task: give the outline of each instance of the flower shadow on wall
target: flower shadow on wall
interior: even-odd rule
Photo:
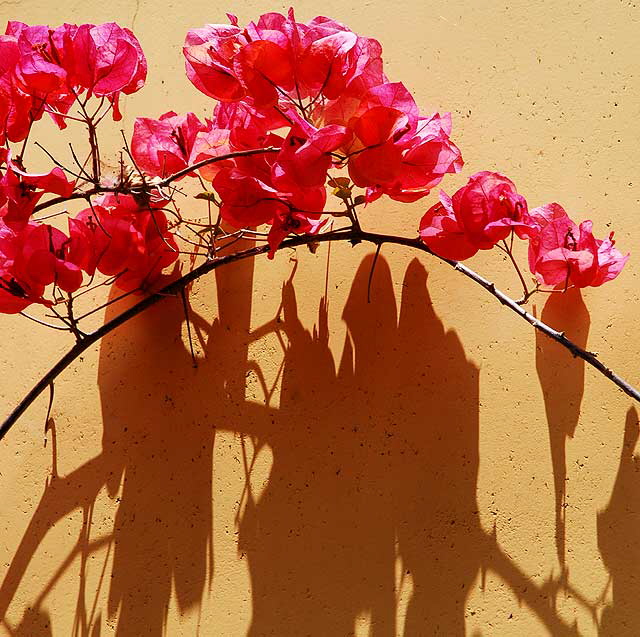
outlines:
[[[368,257],[358,269],[343,315],[349,333],[338,370],[328,344],[327,301],[320,304],[318,326],[311,334],[298,319],[295,289],[290,282],[283,289],[282,320],[273,324],[283,331],[288,343],[284,361],[280,407],[274,423],[253,434],[272,447],[274,459],[270,480],[262,496],[247,505],[240,527],[240,549],[248,556],[254,603],[250,635],[352,635],[357,617],[369,616],[374,635],[419,635],[430,628],[448,635],[464,634],[465,600],[470,586],[480,568],[482,547],[475,494],[478,463],[478,370],[467,358],[455,333],[445,333],[426,296],[426,273],[416,260],[407,270],[399,322],[390,272],[383,258],[377,262],[371,304],[367,304],[367,283],[372,261]],[[404,628],[396,626],[397,598],[395,587],[396,553],[414,587]],[[416,348],[412,335],[420,332],[424,347]],[[303,420],[304,405],[313,406]]]
[[[605,565],[610,574],[612,601],[604,610],[601,622],[601,637],[619,637],[625,635],[636,635],[640,633],[640,607],[638,603],[640,596],[640,548],[637,540],[640,535],[640,457],[634,453],[640,435],[640,423],[636,409],[631,407],[627,414],[619,467],[609,503],[604,511],[598,514],[597,520],[598,536],[598,545]]]
[[[543,394],[549,433],[551,457],[554,476],[555,509],[556,515],[556,548],[560,567],[565,568],[566,529],[565,518],[567,478],[566,455],[566,440],[573,437],[579,421],[584,388],[585,365],[583,360],[572,356],[568,351],[541,334],[536,334],[536,367]],[[573,288],[562,294],[551,294],[544,306],[541,317],[542,321],[549,322],[565,332],[570,339],[582,348],[586,348],[590,322],[590,316],[579,289]]]
[[[554,610],[553,599],[561,587],[556,581],[538,584],[519,569],[500,548],[494,536],[480,528],[476,499],[478,460],[478,369],[467,358],[455,332],[445,331],[432,306],[427,289],[427,271],[415,260],[407,269],[398,313],[388,265],[380,257],[373,280],[371,304],[367,304],[367,281],[373,257],[369,255],[360,266],[343,313],[349,334],[338,369],[328,346],[327,300],[321,301],[318,325],[312,334],[299,321],[294,283],[285,284],[280,319],[249,333],[253,264],[248,261],[217,271],[218,317],[211,325],[194,314],[194,326],[206,354],[195,371],[181,337],[183,315],[179,299],[169,299],[108,336],[101,345],[99,375],[104,421],[103,452],[70,474],[50,480],[0,589],[0,615],[4,616],[34,554],[49,529],[76,508],[85,512],[77,544],[23,618],[21,637],[26,637],[33,618],[46,620],[46,596],[62,573],[80,559],[80,578],[75,622],[78,634],[97,635],[110,616],[119,636],[164,634],[172,588],[181,612],[200,607],[214,574],[212,528],[216,501],[212,493],[213,455],[216,429],[231,429],[253,439],[255,450],[268,443],[274,455],[269,483],[258,498],[246,489],[246,505],[238,523],[239,548],[247,557],[253,595],[250,635],[352,635],[358,617],[371,616],[372,636],[465,635],[465,606],[471,583],[484,568],[496,572],[554,635],[578,634]],[[286,344],[280,406],[277,410],[244,400],[250,341],[275,328],[281,331]],[[105,547],[114,569],[102,579],[109,599],[107,610],[94,607],[98,592],[87,587],[90,554]],[[91,517],[95,500],[105,484],[113,497],[120,496],[113,532],[103,536]],[[397,625],[396,558],[414,585],[402,625]],[[57,636],[54,615],[49,632]],[[412,338],[422,333],[421,348]]]

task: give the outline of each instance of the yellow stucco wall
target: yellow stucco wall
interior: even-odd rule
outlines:
[[[640,481],[636,451],[638,424],[631,402],[604,379],[548,342],[480,289],[432,259],[385,247],[374,278],[371,305],[365,301],[371,248],[336,245],[316,253],[284,251],[272,262],[243,263],[197,283],[192,294],[201,366],[192,369],[180,304],[171,298],[107,337],[59,378],[53,412],[56,436],[43,445],[46,396],[34,405],[0,445],[0,636],[314,636],[640,636]],[[453,111],[455,139],[466,158],[465,176],[483,168],[507,172],[534,206],[556,199],[578,218],[592,218],[599,237],[615,228],[620,247],[633,257],[618,281],[576,297],[533,300],[532,307],[634,383],[640,383],[638,358],[640,161],[639,7],[623,1],[375,2],[297,3],[299,19],[327,14],[382,42],[390,77],[406,82],[423,108]],[[1,2],[0,19],[50,23],[115,20],[136,30],[151,66],[146,89],[124,101],[125,124],[130,133],[135,115],[156,117],[168,109],[206,114],[209,105],[184,77],[181,45],[187,28],[225,20],[224,11],[236,12],[242,22],[286,4],[66,0]],[[69,339],[14,317],[0,317],[0,416],[8,411],[69,344]],[[362,216],[371,229],[413,234],[426,203],[406,206],[379,202]],[[498,254],[482,253],[471,265],[517,296],[517,280]],[[50,149],[64,149],[65,139],[43,123]],[[104,144],[118,148],[117,125]],[[449,192],[465,178],[445,179]]]

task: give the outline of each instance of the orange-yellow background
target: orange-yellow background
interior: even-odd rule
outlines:
[[[587,635],[640,635],[640,480],[635,448],[639,429],[631,401],[600,376],[546,341],[479,288],[434,260],[385,247],[373,280],[372,303],[365,302],[371,248],[335,245],[316,253],[284,251],[272,262],[245,263],[198,282],[191,295],[200,368],[192,369],[180,302],[171,298],[110,335],[60,376],[53,411],[56,436],[43,445],[46,396],[30,409],[0,446],[0,634],[10,636],[230,636],[327,637]],[[534,311],[590,348],[631,382],[640,383],[638,224],[640,191],[638,6],[631,2],[328,2],[296,4],[299,20],[327,14],[383,42],[389,77],[405,81],[424,110],[451,110],[467,176],[481,169],[504,170],[534,206],[556,199],[578,218],[592,218],[599,237],[615,228],[620,247],[633,257],[618,281],[567,299],[533,299]],[[192,26],[225,21],[224,11],[236,12],[242,22],[287,5],[262,3],[57,1],[2,2],[0,18],[36,23],[117,21],[135,30],[150,61],[147,88],[123,102],[127,132],[136,115],[156,117],[169,109],[206,114],[211,105],[185,80],[181,51],[184,34]],[[70,344],[69,339],[15,317],[0,318],[0,415],[4,415]],[[424,204],[377,203],[361,215],[366,227],[413,235]],[[471,265],[517,296],[516,279],[498,253],[482,253]],[[50,149],[63,154],[67,139],[44,122],[38,130]],[[103,131],[105,151],[118,149],[117,124]],[[451,191],[464,177],[444,180]]]

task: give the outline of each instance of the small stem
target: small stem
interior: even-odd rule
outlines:
[[[138,287],[136,289],[123,293],[113,298],[83,314],[75,319],[77,324],[84,319],[105,308],[133,294],[138,291]]]
[[[76,338],[77,341],[81,341],[86,335],[78,328],[78,320],[74,317],[73,306],[74,299],[70,294],[68,298],[65,302],[67,309],[67,321],[69,325],[72,332]]]
[[[60,162],[45,148],[40,143],[36,141],[34,145],[40,148],[49,158],[56,166],[60,168],[64,171],[79,179],[82,179],[82,177],[65,166]],[[64,201],[70,197],[61,197],[60,199]]]
[[[81,173],[86,181],[91,181],[91,177],[85,168],[86,160],[84,164],[81,164],[74,150],[72,143],[69,143],[69,147],[73,158],[76,164],[79,168]]]
[[[100,181],[100,162],[96,127],[93,120],[88,116],[85,122],[88,128],[89,134],[89,142],[91,150],[92,171],[93,177],[93,182],[97,185]]]
[[[515,302],[520,305],[524,304],[530,297],[536,291],[529,292],[529,290],[523,275],[514,257],[512,252],[513,240],[513,230],[511,236],[511,243],[509,246],[506,241],[507,240],[503,240],[504,247],[504,251],[508,256],[512,263],[519,278],[523,288],[523,298]]]
[[[69,327],[65,327],[52,324],[41,320],[28,314],[23,311],[22,310],[19,314],[32,321],[38,324],[46,327],[52,329],[63,331],[71,331]]]

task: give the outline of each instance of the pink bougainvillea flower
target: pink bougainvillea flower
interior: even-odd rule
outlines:
[[[535,229],[529,217],[525,198],[517,192],[514,183],[502,174],[483,170],[471,176],[466,186],[459,189],[452,197],[452,204],[457,218],[463,227],[470,241],[481,249],[490,249],[499,241],[507,237],[513,229],[520,238],[528,237],[535,233]]]
[[[138,166],[149,175],[162,177],[166,177],[183,169],[189,165],[190,156],[198,133],[205,129],[205,125],[192,113],[181,116],[171,111],[160,116],[158,120],[147,118],[137,118],[134,127],[131,148],[133,156]]]
[[[442,116],[435,114],[430,117],[419,118],[416,133],[404,140],[399,178],[383,187],[370,187],[367,192],[367,197],[370,202],[384,193],[394,200],[404,202],[412,202],[427,195],[443,178],[446,174],[460,172],[464,163],[458,148],[449,138],[451,131],[451,115],[447,113]]]
[[[58,51],[53,39],[53,31],[47,25],[38,25],[32,26],[16,21],[11,21],[7,24],[6,35],[15,38],[20,54],[19,59],[15,61],[14,71],[18,84],[25,93],[46,95],[67,88],[67,72],[62,63],[62,53]]]
[[[72,89],[74,85],[74,63],[71,44],[77,30],[77,26],[65,24],[53,30],[45,25],[28,26],[22,22],[8,22],[6,34],[15,40],[19,51],[19,59],[15,62],[12,72],[15,90],[12,101],[18,112],[28,111],[28,125],[40,119],[46,110],[60,129],[64,129],[66,125],[65,115],[77,97]]]
[[[351,91],[341,98],[314,112],[315,116],[332,123],[342,123],[353,132],[353,137],[343,150],[349,159],[348,164],[349,174],[356,185],[367,189],[367,200],[372,201],[385,194],[399,201],[410,202],[425,196],[439,183],[445,174],[458,172],[463,164],[460,152],[449,138],[451,131],[451,120],[449,114],[420,117],[417,105],[403,84],[387,82],[358,94]]]
[[[234,59],[234,72],[248,92],[253,98],[256,108],[264,108],[276,105],[279,99],[278,89],[289,91],[293,89],[294,83],[292,62],[287,52],[275,43],[266,40],[253,42],[242,47]]]
[[[197,89],[207,95],[223,102],[239,100],[245,96],[246,92],[239,79],[234,75],[233,66],[233,58],[240,48],[248,42],[241,29],[236,25],[208,25],[204,27],[188,31],[183,50],[185,60],[187,76]]]
[[[15,71],[21,55],[17,40],[14,36],[0,35],[0,144],[4,144],[7,139],[14,142],[22,141],[27,135],[32,123],[32,116],[30,112],[32,108],[32,98],[18,89]]]
[[[331,153],[343,145],[348,138],[350,133],[345,127],[334,125],[326,126],[318,130],[307,124],[303,123],[292,127],[273,166],[274,184],[283,191],[293,187],[302,187],[321,186],[325,184],[327,177],[327,172],[332,163]]]
[[[467,235],[455,216],[451,198],[442,190],[440,196],[440,202],[431,207],[422,218],[419,229],[420,237],[424,242],[434,253],[446,258],[454,260],[465,260],[475,255],[478,251],[478,247],[471,243]]]
[[[326,17],[318,17],[303,25],[303,33],[299,48],[300,52],[297,62],[297,76],[302,86],[313,96],[322,95],[331,101],[341,96],[349,85],[359,83],[358,89],[362,92],[366,87],[382,84],[386,79],[382,71],[381,46],[376,40],[356,35],[345,26]]]
[[[598,286],[617,277],[630,255],[624,256],[614,247],[613,232],[607,239],[599,240],[592,235],[592,221],[584,221],[578,226],[569,218],[565,210],[558,203],[552,203],[530,211],[538,232],[531,240],[529,246],[529,267],[540,283],[554,287],[573,285],[577,287]]]
[[[612,231],[609,236],[603,240],[595,239],[598,246],[598,269],[594,278],[590,285],[593,286],[599,286],[614,279],[620,274],[630,255],[623,256],[621,252],[615,247],[614,233]]]
[[[477,249],[490,249],[500,240],[506,238],[513,230],[521,238],[532,236],[538,231],[528,214],[526,200],[518,194],[513,183],[506,177],[498,173],[484,171],[472,175],[467,184],[456,192],[451,199],[451,204],[447,208],[447,215],[456,221],[455,232],[462,231],[467,242]],[[445,234],[450,226],[448,221],[440,230]],[[429,224],[423,218],[423,223]],[[442,216],[438,213],[435,217]]]
[[[0,108],[0,117],[7,119],[7,135],[13,142],[24,138],[32,122],[38,120],[46,110],[61,129],[66,126],[65,116],[79,94],[86,90],[88,95],[106,97],[113,104],[113,119],[121,119],[118,103],[120,93],[130,94],[143,86],[146,76],[147,65],[138,41],[130,31],[112,23],[98,25],[84,24],[80,26],[65,24],[54,29],[44,25],[30,26],[20,22],[9,22],[4,39],[0,44],[1,53],[8,53],[13,41],[18,53],[18,59],[12,52],[9,56],[11,70],[7,74],[7,62],[0,63],[0,93],[11,107]],[[25,109],[28,116],[25,120]]]
[[[16,278],[20,281],[25,282],[31,287],[45,286],[54,283],[64,291],[70,293],[76,291],[82,283],[82,272],[78,266],[68,261],[66,252],[69,239],[63,232],[46,224],[29,224],[18,236],[18,246],[14,261],[14,271]]]
[[[29,174],[19,168],[16,164],[9,160],[4,173],[0,178],[0,215],[7,225],[15,229],[20,229],[26,225],[36,204],[45,193],[51,193],[66,197],[70,196],[75,187],[75,182],[68,181],[63,171],[58,167],[53,168],[50,172],[42,174]]]
[[[436,253],[451,259],[461,260],[471,257],[480,249],[490,249],[500,240],[506,238],[513,230],[521,238],[526,238],[536,235],[540,229],[528,214],[526,200],[518,194],[513,183],[506,177],[498,173],[484,171],[472,175],[466,185],[459,189],[450,199],[444,192],[440,192],[440,203],[432,207],[423,217],[420,228],[420,235],[428,246]]]
[[[17,279],[14,266],[15,258],[19,251],[18,234],[3,223],[0,218],[0,312],[11,314],[20,312],[33,303],[48,304],[43,298],[44,290],[44,285],[28,283]]]
[[[84,24],[79,27],[73,39],[73,57],[76,61],[75,80],[80,87],[87,90],[88,94],[107,97],[113,105],[113,118],[117,120],[121,119],[118,103],[120,93],[130,94],[139,90],[145,83],[147,72],[147,62],[139,43],[131,31],[114,23],[106,23],[101,25]]]
[[[173,236],[169,231],[164,211],[150,207],[141,207],[131,196],[115,195],[105,195],[98,198],[92,208],[84,210],[69,222],[70,229],[69,260],[90,274],[97,270],[106,275],[117,275],[116,284],[123,290],[147,290],[156,283],[164,269],[178,258],[178,248]]]
[[[281,208],[277,212],[273,220],[268,236],[268,241],[270,248],[268,255],[269,259],[273,259],[276,251],[284,239],[291,234],[317,234],[327,221],[328,219],[320,219],[320,215],[310,215],[300,212]]]
[[[270,222],[277,213],[290,209],[283,200],[286,196],[255,177],[247,175],[234,168],[228,168],[220,171],[214,179],[213,186],[222,198],[221,214],[224,219],[237,228],[256,226]]]
[[[198,89],[210,96],[222,101],[232,102],[250,97],[257,109],[267,109],[278,103],[286,104],[288,94],[295,99],[317,99],[321,96],[330,100],[338,98],[349,85],[359,83],[361,91],[386,81],[382,71],[381,46],[374,40],[358,36],[341,24],[321,16],[305,24],[296,22],[292,9],[287,16],[276,13],[265,14],[244,29],[239,27],[235,16],[230,16],[231,25],[210,25],[189,31],[183,49],[188,77]]]
[[[34,295],[30,290],[26,290],[15,278],[11,269],[0,252],[0,313],[9,314],[13,314],[21,312],[32,303],[41,300],[41,295],[44,291],[44,288]]]
[[[352,128],[357,142],[352,148],[349,164],[349,173],[351,178],[357,186],[366,187],[390,183],[400,174],[402,158],[402,147],[398,142],[399,138],[409,129],[409,119],[407,115],[396,109],[382,106],[377,106],[366,111],[352,123]]]
[[[205,129],[198,132],[192,146],[188,164],[192,165],[211,158],[218,157],[229,154],[232,150],[230,139],[231,132],[228,129],[216,127],[211,121],[207,121]],[[212,181],[221,169],[233,167],[234,163],[232,160],[224,160],[206,165],[198,169],[200,175],[204,180]]]
[[[305,41],[309,42],[301,56],[298,65],[298,72],[301,82],[311,90],[321,91],[328,99],[335,99],[345,87],[351,70],[349,66],[350,58],[354,57],[349,55],[356,45],[358,38],[355,33],[347,30],[339,30],[323,35],[323,31],[330,31],[320,25],[315,25],[306,33]]]

